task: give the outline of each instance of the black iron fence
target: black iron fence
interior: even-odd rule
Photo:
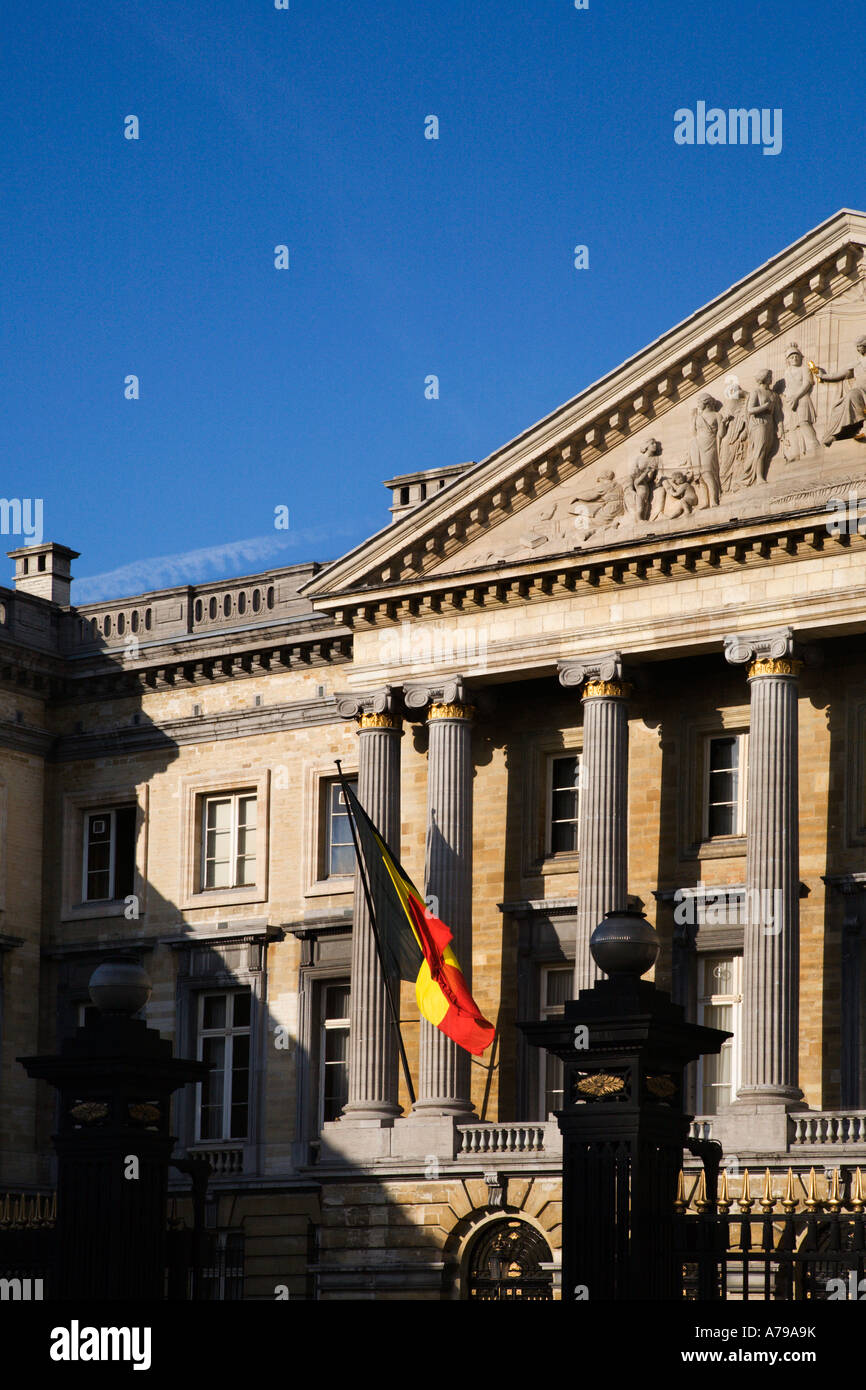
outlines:
[[[681,1275],[682,1297],[687,1300],[800,1301],[848,1300],[866,1296],[866,1203],[859,1169],[849,1193],[842,1185],[838,1171],[831,1177],[826,1200],[818,1197],[814,1169],[800,1193],[789,1169],[783,1197],[775,1196],[771,1174],[767,1171],[761,1198],[751,1196],[748,1173],[744,1173],[742,1194],[736,1199],[729,1197],[725,1174],[718,1198],[709,1195],[703,1176],[698,1182],[694,1212],[686,1210],[682,1194],[674,1220],[674,1252]]]

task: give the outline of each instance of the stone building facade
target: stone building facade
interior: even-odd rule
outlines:
[[[483,1298],[510,1280],[524,1297],[550,1296],[559,1262],[558,1072],[523,1041],[517,1022],[549,1015],[594,978],[587,938],[605,910],[635,904],[657,925],[663,945],[654,976],[698,1020],[730,1030],[734,1040],[690,1079],[696,1132],[721,1141],[734,1184],[740,1166],[769,1168],[772,1181],[866,1166],[866,553],[857,504],[866,487],[866,215],[842,211],[484,461],[392,478],[391,523],[342,559],[82,606],[70,605],[71,549],[51,542],[14,551],[15,585],[0,591],[0,1107],[0,1192],[51,1188],[52,1098],[27,1079],[16,1057],[50,1049],[80,1021],[92,968],[114,952],[134,952],[154,982],[146,1017],[184,1053],[210,1060],[213,1080],[176,1106],[178,1147],[211,1159],[212,1296],[259,1298]],[[420,1018],[407,984],[400,1013],[417,1103],[405,1093],[335,773],[338,759],[412,876],[436,899],[480,1008],[498,1027],[491,1051],[471,1059]]]

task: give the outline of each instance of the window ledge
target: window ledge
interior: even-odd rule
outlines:
[[[252,886],[243,888],[207,890],[189,895],[180,905],[181,910],[226,906],[237,904],[265,903],[267,900],[260,887]]]
[[[340,896],[351,895],[354,891],[354,874],[319,880],[308,886],[304,893],[304,897]]]
[[[547,856],[533,865],[534,875],[539,876],[561,873],[576,872],[579,868],[579,855],[577,851]]]
[[[703,840],[690,845],[683,857],[687,859],[722,858],[740,857],[745,856],[747,843],[745,835],[719,837]]]
[[[125,913],[125,899],[97,900],[92,902],[76,903],[69,906],[61,914],[60,921],[78,921],[84,919],[90,919],[123,917]],[[139,908],[138,919],[129,920],[139,920],[143,914]]]

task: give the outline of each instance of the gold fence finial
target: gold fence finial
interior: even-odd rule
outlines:
[[[863,1190],[863,1180],[861,1170],[858,1166],[855,1172],[854,1182],[851,1197],[851,1204],[855,1212],[862,1213],[866,1204],[866,1197]]]
[[[786,1214],[791,1215],[796,1209],[798,1203],[793,1172],[791,1167],[788,1167],[785,1190],[781,1200],[781,1204]]]
[[[722,1215],[726,1215],[730,1208],[731,1204],[728,1188],[728,1178],[727,1169],[723,1167],[720,1178],[717,1205]]]
[[[773,1190],[771,1173],[768,1166],[765,1170],[764,1190],[760,1200],[761,1207],[765,1214],[769,1215],[773,1210],[776,1200]]]
[[[804,1204],[807,1211],[813,1213],[817,1210],[820,1205],[820,1201],[818,1197],[817,1190],[816,1172],[814,1166],[810,1170],[805,1202]]]
[[[711,1204],[708,1200],[705,1171],[702,1167],[700,1171],[695,1198],[695,1207],[700,1214],[710,1210]]]

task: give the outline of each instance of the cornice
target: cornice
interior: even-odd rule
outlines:
[[[0,719],[0,748],[11,750],[44,758],[48,756],[55,742],[55,736],[47,731],[23,724]]]
[[[260,676],[269,672],[285,672],[322,667],[351,660],[351,638],[346,628],[331,628],[277,645],[271,642],[261,642],[250,648],[238,651],[236,647],[222,655],[204,655],[191,652],[163,654],[155,661],[122,663],[117,657],[85,671],[71,673],[63,683],[62,702],[84,702],[99,698],[135,697],[148,691],[211,685],[222,681]]]
[[[591,386],[474,467],[441,494],[433,497],[322,571],[301,590],[320,608],[336,607],[353,593],[419,578],[496,523],[528,504],[730,369],[749,354],[792,330],[804,319],[858,282],[866,232],[866,214],[842,210]]]
[[[380,587],[339,609],[340,621],[355,631],[391,626],[416,618],[437,618],[553,599],[570,594],[616,590],[705,573],[733,573],[752,567],[784,564],[822,552],[832,554],[866,548],[866,538],[857,533],[834,536],[827,533],[827,510],[811,507],[796,513],[766,515],[745,521],[734,520],[715,526],[606,545],[593,549],[535,558],[443,577],[434,588],[438,576]]]
[[[239,710],[227,710],[208,715],[161,721],[158,725],[146,723],[134,724],[110,731],[81,732],[51,740],[50,762],[86,760],[120,754],[129,755],[144,751],[267,734],[274,735],[294,729],[340,723],[335,698],[329,697]],[[2,744],[2,725],[0,725],[0,744]]]

